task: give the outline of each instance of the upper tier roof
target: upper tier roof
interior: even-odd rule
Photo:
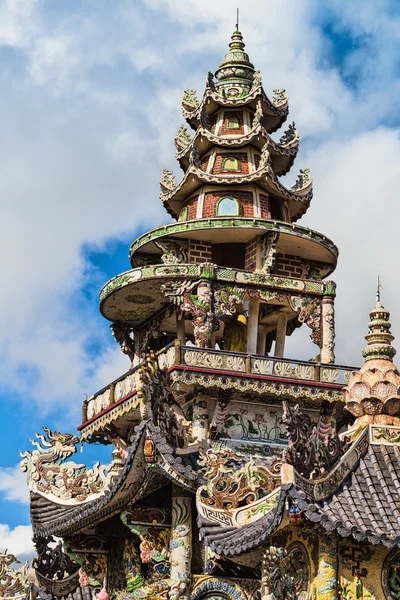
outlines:
[[[195,133],[192,139],[182,125],[175,138],[179,163],[185,173],[179,185],[170,170],[164,169],[161,180],[161,201],[171,216],[178,219],[184,205],[190,196],[206,185],[222,186],[231,185],[238,186],[253,183],[287,208],[290,223],[298,220],[307,210],[312,197],[312,181],[308,167],[301,170],[296,183],[289,189],[280,182],[278,177],[287,173],[291,168],[298,151],[299,136],[293,123],[277,143],[269,135],[280,127],[288,116],[288,100],[284,89],[276,89],[271,101],[262,88],[260,72],[255,69],[244,49],[242,34],[236,29],[232,36],[229,51],[216,72],[216,82],[212,73],[208,74],[205,92],[202,101],[197,100],[195,90],[186,90],[183,97],[182,108],[184,117]],[[248,156],[249,172],[215,173],[205,171],[202,167],[204,160],[211,155],[211,164],[219,147],[224,151],[238,149],[244,152],[246,147],[250,148]],[[224,123],[228,120],[225,108],[238,119],[237,131],[230,131]]]

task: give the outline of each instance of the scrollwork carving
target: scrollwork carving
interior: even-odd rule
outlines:
[[[260,100],[259,99],[256,106],[256,110],[253,117],[252,124],[252,129],[254,129],[261,123],[263,116],[262,104]]]
[[[185,241],[174,239],[165,239],[161,240],[155,240],[154,242],[157,247],[162,250],[163,253],[161,259],[164,264],[183,264],[188,262],[188,245],[187,241]]]
[[[33,567],[42,575],[51,580],[56,579],[61,580],[75,573],[79,570],[80,565],[73,562],[69,556],[63,552],[62,543],[60,540],[54,548],[49,545],[54,544],[55,540],[52,536],[44,537],[34,536],[33,540],[37,553],[37,558],[33,560]]]
[[[107,466],[101,465],[98,461],[92,469],[87,469],[85,465],[72,462],[63,462],[76,452],[76,447],[79,442],[78,438],[69,433],[63,434],[43,427],[46,435],[36,433],[36,437],[39,441],[30,440],[37,450],[21,452],[23,459],[20,469],[28,474],[28,483],[30,491],[44,495],[49,495],[61,501],[73,501],[78,503],[87,500],[91,495],[100,493],[107,489],[116,475],[113,462]]]
[[[252,457],[250,460],[238,456],[230,448],[210,448],[206,450],[199,448],[200,455],[199,464],[203,469],[207,483],[199,489],[199,497],[202,503],[218,508],[225,509],[236,508],[243,503],[248,504],[257,500],[269,494],[279,485],[281,461],[276,459],[269,470],[266,466],[257,464]]]
[[[292,571],[289,558],[285,549],[271,546],[265,552],[263,556],[262,567],[262,586],[264,594],[263,597],[268,597],[272,600],[297,600],[298,597],[294,580],[292,576]]]
[[[174,175],[172,171],[168,169],[164,168],[162,171],[161,179],[160,180],[160,184],[161,192],[170,192],[174,190],[177,186],[177,183]]]
[[[196,90],[190,89],[188,89],[184,91],[184,92],[182,100],[182,108],[186,111],[190,113],[196,112],[200,105],[200,103],[196,96]]]
[[[299,134],[296,127],[294,122],[291,124],[289,124],[288,128],[283,134],[280,138],[279,143],[283,146],[288,146],[293,144],[294,143],[298,142],[299,138]]]
[[[192,139],[192,138],[188,132],[186,127],[182,124],[179,128],[174,140],[175,145],[178,152],[182,151],[184,149],[191,143]]]
[[[283,105],[287,103],[288,99],[285,88],[277,88],[273,90],[274,94],[273,98],[272,99],[272,103],[277,107]]]
[[[267,272],[271,271],[275,265],[276,251],[276,245],[279,238],[279,233],[275,232],[269,232],[263,236],[262,241],[262,255],[261,253],[262,271]]]
[[[120,346],[122,352],[127,355],[133,363],[135,356],[135,341],[131,336],[132,332],[132,328],[124,323],[118,322],[110,324],[110,328],[113,336],[116,341]]]
[[[292,187],[292,191],[301,191],[310,186],[312,182],[312,177],[310,172],[310,168],[303,168],[302,170],[301,168],[299,174],[295,183]]]
[[[284,409],[282,421],[286,425],[289,441],[289,446],[285,453],[284,459],[290,464],[302,475],[310,479],[315,479],[320,477],[337,463],[347,446],[347,440],[339,440],[336,429],[332,424],[333,406],[326,402],[322,403],[320,415],[317,425],[313,425],[308,415],[302,412],[297,404],[291,408],[285,400],[283,404]]]
[[[22,573],[20,570],[16,570],[10,567],[10,565],[20,563],[15,556],[7,551],[0,552],[0,598],[11,597],[25,592],[27,586]]]

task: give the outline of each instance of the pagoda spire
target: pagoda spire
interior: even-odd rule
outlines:
[[[390,425],[400,425],[400,374],[393,361],[396,351],[392,344],[394,337],[391,333],[390,312],[384,308],[381,302],[381,285],[378,277],[378,283],[375,307],[370,311],[369,332],[365,337],[367,345],[362,352],[365,362],[359,371],[353,373],[345,392],[346,409],[357,417],[355,425],[362,425],[372,423],[378,423]]]
[[[237,22],[229,44],[229,51],[226,53],[223,61],[215,72],[215,76],[218,81],[216,87],[228,87],[239,80],[241,83],[250,89],[252,85],[255,71],[254,66],[250,61],[249,56],[244,50],[245,46],[241,32],[239,30],[239,14],[237,14]]]
[[[390,343],[395,339],[390,330],[391,325],[390,320],[390,313],[383,306],[380,299],[380,293],[381,285],[378,277],[378,284],[376,296],[376,302],[375,306],[370,313],[369,332],[365,337],[367,341],[367,345],[362,352],[362,354],[366,361],[378,359],[392,360],[396,353],[395,348]]]

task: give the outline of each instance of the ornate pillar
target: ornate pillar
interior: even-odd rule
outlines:
[[[175,600],[179,598],[183,600],[189,600],[190,596],[191,580],[192,531],[192,519],[191,506],[192,500],[190,492],[181,489],[175,484],[173,484],[172,493],[172,522],[170,544],[170,550],[171,572],[169,598]]]
[[[208,397],[204,394],[198,394],[195,398],[193,404],[192,434],[194,439],[197,443],[206,442],[208,433],[208,423],[209,419],[208,408]]]
[[[142,344],[141,343],[143,334],[139,331],[135,331],[134,334],[134,342],[135,340],[134,349],[134,356],[132,360],[132,367],[134,367],[138,365],[142,360],[141,352],[141,348]]]
[[[182,345],[185,345],[186,340],[185,329],[185,319],[183,314],[179,316],[179,310],[176,314],[176,328],[177,330],[176,339],[180,341]]]
[[[338,600],[338,595],[337,591],[338,585],[338,566],[337,543],[335,534],[327,534],[321,532],[319,539],[318,570],[318,583],[317,596],[318,600]]]
[[[334,304],[336,285],[332,280],[325,283],[325,291],[321,306],[322,332],[321,361],[323,363],[335,363],[335,358],[334,350],[335,344],[335,323]]]
[[[284,352],[286,336],[288,316],[285,312],[279,312],[277,320],[277,328],[276,335],[275,350],[274,355],[277,357],[284,357]]]
[[[257,351],[258,322],[259,314],[259,310],[260,300],[257,298],[252,298],[249,302],[248,320],[247,343],[247,352],[250,354],[255,354]]]
[[[259,325],[258,329],[257,346],[257,354],[261,355],[265,355],[266,341],[267,333],[267,329],[265,325]]]

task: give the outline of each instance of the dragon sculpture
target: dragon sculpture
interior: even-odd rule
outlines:
[[[28,474],[29,491],[45,495],[50,495],[59,501],[73,500],[78,503],[89,499],[92,495],[102,493],[110,484],[113,478],[117,475],[117,471],[112,468],[113,463],[107,466],[101,465],[98,461],[92,469],[87,469],[85,465],[72,462],[63,462],[76,452],[76,447],[79,442],[77,437],[68,433],[53,432],[43,426],[46,436],[36,433],[36,438],[40,441],[30,440],[37,450],[21,452],[23,458],[20,469]]]
[[[12,568],[11,565],[15,564],[19,564],[19,562],[15,556],[5,550],[4,552],[0,552],[0,598],[11,598],[17,596],[23,596],[28,585],[27,578],[28,564],[24,565],[22,568],[17,570]]]
[[[292,574],[293,572],[293,565],[290,564],[290,560],[285,549],[270,546],[263,556],[263,568],[262,585],[264,593],[263,597],[267,597],[271,600],[297,600],[298,596]]]
[[[249,504],[271,493],[280,484],[280,475],[281,461],[277,460],[273,462],[270,469],[263,465],[255,464],[253,457],[249,460],[239,457],[229,448],[220,448],[216,447],[206,450],[199,448],[200,457],[199,466],[203,468],[204,474],[207,484],[199,489],[200,498],[203,503],[216,508],[231,509],[239,507],[242,503]]]
[[[310,479],[315,479],[320,477],[334,466],[346,449],[347,439],[341,440],[338,436],[336,429],[332,423],[333,406],[327,402],[323,402],[318,423],[314,425],[308,415],[302,413],[298,404],[291,408],[286,401],[283,405],[284,409],[282,420],[286,427],[289,440],[289,446],[285,453],[284,459],[290,464],[303,476]]]

